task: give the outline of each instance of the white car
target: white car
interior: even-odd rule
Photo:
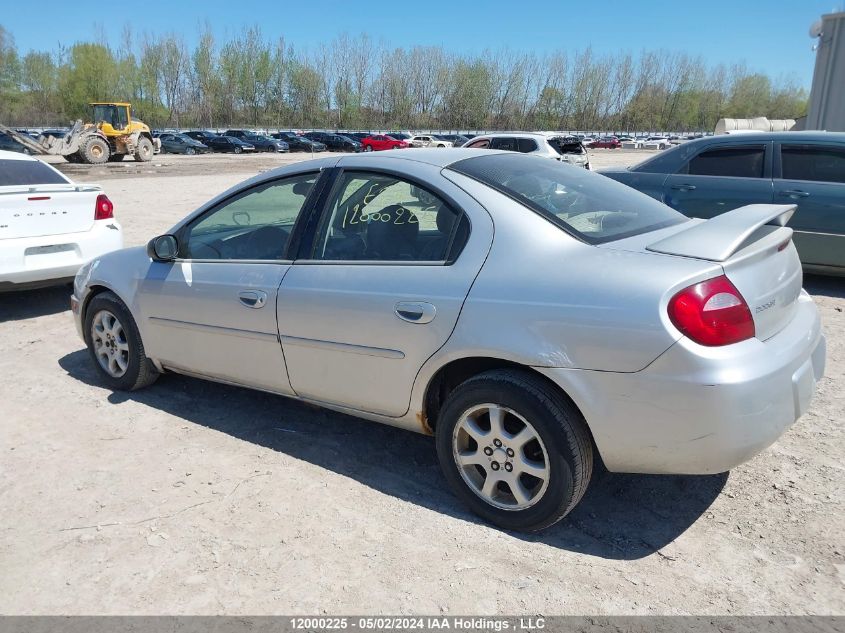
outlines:
[[[672,145],[670,141],[667,137],[650,137],[641,145],[645,149],[655,149],[662,150],[667,148]]]
[[[416,148],[429,147],[440,148],[453,147],[453,142],[435,135],[415,135],[407,141],[411,147],[418,147]]]
[[[463,147],[482,149],[497,149],[537,155],[569,163],[573,165],[590,169],[589,157],[583,143],[578,137],[556,134],[550,134],[515,132],[503,132],[482,135],[474,137]]]
[[[99,185],[77,185],[50,165],[27,155],[0,150],[0,292],[71,282],[81,266],[96,257],[123,247],[122,229],[113,216],[113,205]]]

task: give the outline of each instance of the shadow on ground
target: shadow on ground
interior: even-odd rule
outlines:
[[[65,284],[46,288],[0,293],[0,324],[9,321],[28,319],[59,313],[70,309],[70,296],[72,292],[71,284]]]
[[[805,274],[803,281],[805,290],[812,295],[819,295],[837,298],[845,298],[845,278],[841,277],[823,276],[817,275]]]
[[[234,437],[278,451],[354,479],[381,492],[466,521],[478,522],[447,489],[438,466],[432,438],[341,414],[274,395],[168,374],[148,389],[130,393],[114,392],[107,398],[113,405],[130,399],[191,422],[229,434]],[[598,471],[582,503],[561,523],[538,535],[513,534],[520,539],[610,559],[636,559],[651,555],[681,535],[705,512],[723,488],[729,475],[699,476],[656,476],[612,474]],[[58,363],[71,377],[91,385],[102,386],[84,349],[62,357]]]

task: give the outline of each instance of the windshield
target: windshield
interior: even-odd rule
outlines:
[[[617,182],[589,171],[546,158],[516,153],[504,153],[466,159],[453,164],[449,168],[481,182],[513,198],[565,230],[589,243],[601,243],[643,233],[686,221],[686,217],[654,199]]]

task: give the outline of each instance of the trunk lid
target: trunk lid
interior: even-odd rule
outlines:
[[[784,226],[796,209],[796,205],[769,205],[755,204],[738,208],[707,220],[695,220],[650,234],[641,235],[602,245],[609,248],[650,252],[663,255],[697,259],[718,264],[746,301],[754,319],[756,337],[763,341],[775,335],[789,323],[795,312],[803,281],[801,264],[791,239],[793,230]]]
[[[83,232],[91,229],[94,222],[96,198],[103,191],[99,186],[93,185],[56,184],[52,185],[20,186],[0,186],[0,240]]]

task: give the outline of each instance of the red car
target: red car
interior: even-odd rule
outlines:
[[[601,148],[616,149],[621,147],[621,142],[615,137],[605,137],[599,139],[592,142],[587,145],[590,148]]]
[[[409,146],[407,142],[402,140],[398,140],[390,136],[384,135],[373,135],[364,138],[360,141],[363,147],[363,151],[369,152],[402,148],[406,148]]]

